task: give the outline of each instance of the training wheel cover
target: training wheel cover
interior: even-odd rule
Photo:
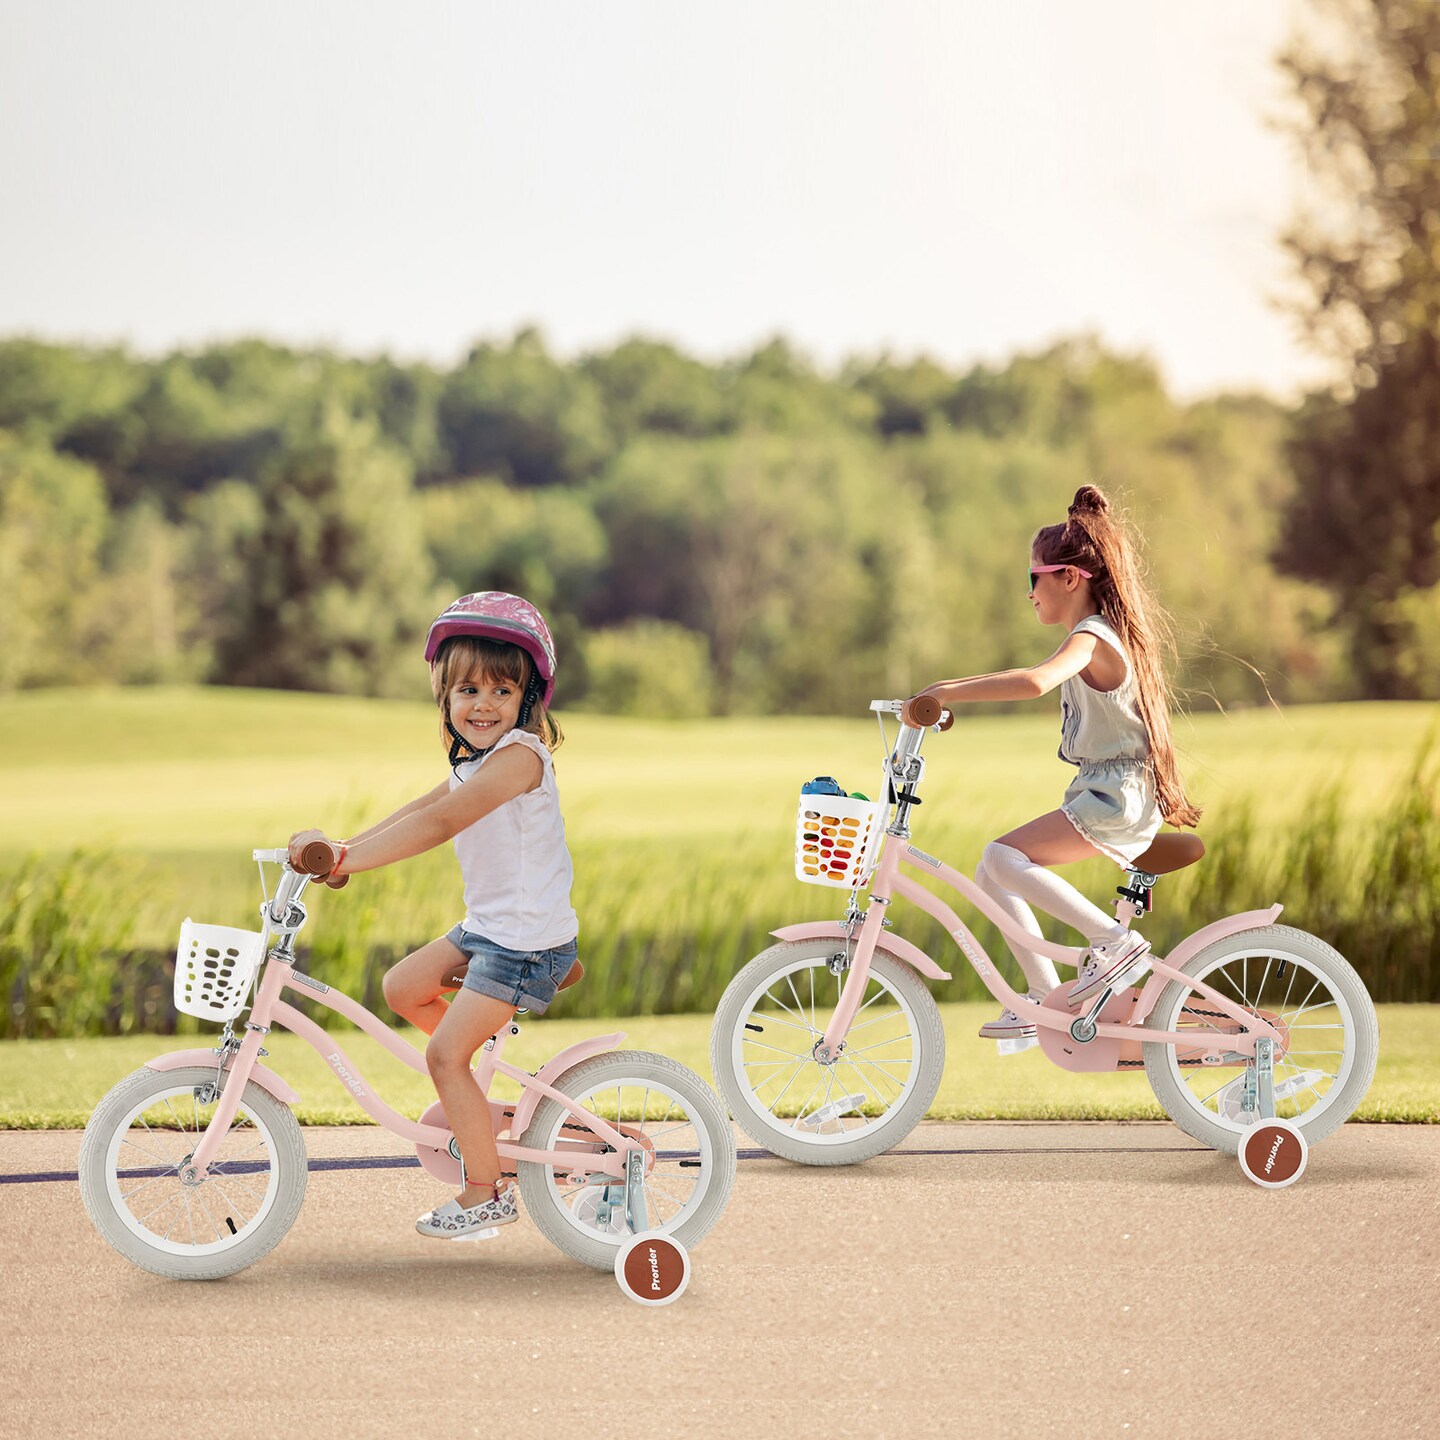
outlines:
[[[1298,1180],[1304,1172],[1308,1158],[1308,1146],[1300,1129],[1291,1122],[1281,1119],[1258,1120],[1241,1139],[1238,1154],[1242,1171],[1249,1180],[1263,1188],[1272,1189],[1284,1188]]]
[[[633,1235],[621,1245],[615,1257],[614,1270],[620,1289],[631,1300],[646,1306],[667,1305],[680,1297],[688,1286],[691,1270],[688,1251],[677,1239],[659,1230],[649,1230]]]

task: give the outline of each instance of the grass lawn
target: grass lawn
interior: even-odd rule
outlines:
[[[1005,1058],[974,1032],[994,1011],[993,1003],[959,1003],[941,1005],[947,1036],[947,1071],[929,1117],[937,1119],[1125,1120],[1164,1119],[1142,1072],[1095,1076],[1068,1074],[1047,1063],[1037,1049]],[[96,1102],[112,1084],[156,1055],[191,1044],[208,1046],[208,1037],[180,1040],[139,1036],[111,1039],[0,1042],[0,1129],[82,1128]],[[1376,1077],[1355,1118],[1370,1121],[1440,1123],[1440,1005],[1383,1005],[1378,1008],[1382,1046]],[[567,1044],[610,1031],[626,1031],[623,1047],[659,1051],[689,1065],[708,1080],[709,1015],[685,1015],[610,1021],[551,1018],[526,1024],[506,1052],[506,1058],[532,1069]],[[301,1094],[297,1117],[306,1124],[369,1124],[316,1053],[297,1037],[278,1033],[268,1037],[269,1064]],[[425,1078],[403,1066],[358,1031],[333,1032],[366,1079],[400,1112],[415,1118],[435,1098]]]

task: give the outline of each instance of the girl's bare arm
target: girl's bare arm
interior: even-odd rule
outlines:
[[[1052,655],[1036,666],[939,682],[918,693],[932,695],[944,706],[966,703],[1023,700],[1037,698],[1056,688],[1065,680],[1087,668],[1095,652],[1096,638],[1089,631],[1070,635]]]
[[[375,869],[424,852],[450,840],[463,829],[510,800],[539,786],[543,775],[542,761],[534,751],[516,744],[495,755],[474,776],[452,790],[445,783],[380,826],[373,828],[349,843],[335,874],[344,875]]]

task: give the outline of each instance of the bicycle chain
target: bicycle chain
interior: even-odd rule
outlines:
[[[1228,1019],[1233,1018],[1222,1012],[1205,1010],[1189,1006],[1183,1006],[1181,1011],[1182,1015]],[[1145,1060],[1119,1060],[1116,1068],[1136,1068],[1145,1066]],[[1197,1059],[1178,1059],[1177,1064],[1183,1067],[1199,1067],[1204,1065],[1204,1061]]]

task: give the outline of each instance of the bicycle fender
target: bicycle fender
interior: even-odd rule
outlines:
[[[535,1072],[535,1078],[545,1084],[553,1086],[556,1078],[566,1070],[583,1060],[615,1048],[627,1032],[616,1032],[611,1034],[593,1037],[570,1046],[559,1052]],[[510,1130],[512,1138],[517,1141],[523,1136],[538,1105],[544,1097],[540,1091],[526,1087],[516,1107]]]
[[[1212,942],[1225,936],[1273,924],[1284,907],[1277,903],[1266,909],[1236,913],[1211,923],[1182,940],[1165,958],[1166,963],[1181,969],[1189,959]]]
[[[146,1062],[146,1068],[162,1072],[192,1066],[207,1068],[213,1071],[216,1066],[216,1056],[211,1049],[193,1049],[172,1052]],[[301,1097],[280,1077],[257,1060],[252,1069],[250,1079],[282,1103],[293,1106]]]
[[[895,934],[883,934],[875,948],[892,957],[903,961],[929,979],[946,980],[952,978],[950,973],[942,969],[916,945]],[[782,941],[794,941],[822,938],[844,941],[848,938],[845,928],[837,922],[808,922],[776,929],[770,933]]]

